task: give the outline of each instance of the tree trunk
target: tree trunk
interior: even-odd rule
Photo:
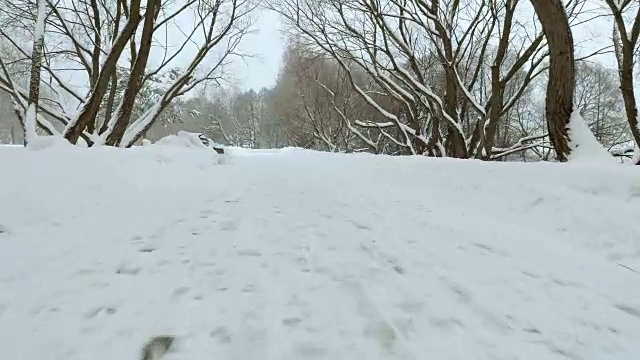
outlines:
[[[140,22],[140,0],[133,0],[130,7],[129,19],[122,31],[118,36],[103,64],[100,74],[96,83],[91,90],[91,94],[88,100],[84,105],[74,122],[67,127],[64,136],[70,142],[75,144],[89,123],[95,120],[104,97],[107,91],[109,80],[116,69],[118,60],[126,45],[134,34]]]
[[[549,46],[550,58],[549,79],[546,98],[546,117],[549,136],[555,150],[557,159],[561,161],[567,161],[571,151],[569,144],[568,126],[573,108],[573,98],[575,83],[574,52],[572,35],[567,15],[561,0],[530,0],[542,26]]]
[[[445,106],[444,111],[456,121],[460,120],[458,113],[458,84],[454,70],[453,65],[445,64],[446,87]],[[468,158],[467,146],[465,140],[453,125],[447,122],[448,131],[447,140],[448,149],[447,150],[449,156],[463,159]]]
[[[499,59],[500,63],[492,65],[491,70],[491,96],[489,101],[491,105],[486,121],[483,119],[480,125],[480,150],[476,155],[477,158],[490,161],[497,131],[497,126],[500,120],[504,99],[504,88],[501,82],[500,75],[500,67],[502,59]]]
[[[44,41],[44,32],[46,13],[46,0],[38,0],[37,5],[38,9],[34,33],[34,37],[31,58],[31,68],[29,92],[28,103],[25,116],[23,120],[24,126],[24,144],[26,145],[37,136],[36,132],[37,124],[37,110],[39,98],[42,60]]]
[[[624,43],[622,47],[622,59],[619,71],[619,76],[621,84],[620,88],[623,96],[625,106],[625,110],[628,122],[631,129],[631,132],[637,146],[640,146],[640,130],[638,122],[638,113],[633,81],[634,53],[632,45],[628,43]],[[640,160],[635,164],[640,166]]]
[[[148,0],[147,3],[142,34],[139,49],[135,59],[123,98],[117,113],[117,118],[112,131],[107,137],[106,144],[112,146],[119,146],[122,139],[129,124],[131,116],[137,96],[143,84],[143,79],[152,44],[155,20],[161,6],[160,0]],[[104,121],[110,121],[109,118]]]

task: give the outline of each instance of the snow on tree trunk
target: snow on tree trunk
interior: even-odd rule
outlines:
[[[615,163],[615,159],[598,141],[577,110],[574,110],[571,115],[568,128],[570,154],[568,158],[569,162],[574,162],[578,161],[583,162]]]
[[[34,33],[34,39],[32,53],[31,73],[28,104],[25,115],[25,145],[32,141],[36,140],[38,136],[36,131],[37,123],[37,109],[39,97],[40,83],[40,77],[42,62],[42,54],[44,42],[44,37],[46,10],[46,0],[38,0],[38,6],[37,15]]]
[[[636,145],[634,151],[634,153],[632,159],[632,163],[636,165],[640,165],[640,145]]]
[[[37,111],[37,106],[35,102],[30,102],[27,108],[25,115],[25,128],[24,141],[26,146],[28,146],[36,140],[38,136],[36,131]]]

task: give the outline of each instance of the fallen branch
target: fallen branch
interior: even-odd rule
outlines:
[[[615,157],[625,157],[632,158],[634,153],[634,149],[633,147],[630,147],[626,148],[618,150],[614,150],[610,151],[610,154]]]
[[[526,150],[540,147],[545,148],[552,148],[551,146],[541,143],[525,144],[525,143],[537,140],[543,139],[549,135],[546,133],[541,135],[536,135],[524,137],[518,140],[515,144],[508,148],[493,148],[492,153],[491,160],[495,160],[517,152],[526,151]]]

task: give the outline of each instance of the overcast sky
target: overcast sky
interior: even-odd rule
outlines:
[[[260,58],[252,58],[247,60],[246,64],[242,62],[237,63],[234,70],[234,75],[238,80],[240,87],[246,89],[251,88],[258,90],[263,87],[270,87],[274,85],[280,67],[281,57],[284,46],[281,34],[281,23],[277,14],[268,10],[263,10],[256,14],[257,21],[255,25],[256,32],[244,39],[241,48],[244,52],[256,55]]]

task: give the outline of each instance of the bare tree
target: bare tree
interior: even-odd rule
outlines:
[[[638,40],[640,36],[640,5],[636,1],[628,0],[616,1],[618,0],[605,0],[613,16],[614,22],[613,39],[619,72],[620,86],[624,100],[627,120],[636,145],[637,150],[640,154],[640,126],[638,120],[638,113],[634,87],[633,75],[635,63],[634,59],[637,54],[638,48]],[[636,165],[640,165],[640,155],[636,160]]]
[[[618,75],[616,69],[610,69],[596,63],[578,62],[576,68],[575,109],[579,111],[599,142],[610,151],[615,148],[626,145],[634,141],[629,130],[625,113],[625,105],[623,97],[619,89]]]
[[[74,144],[81,138],[90,145],[130,146],[143,136],[173,101],[204,82],[222,82],[226,65],[237,52],[238,43],[250,30],[250,13],[257,5],[250,0],[189,0],[182,4],[152,0],[147,0],[144,4],[139,0],[87,0],[54,3],[47,0],[51,11],[47,21],[48,34],[44,45],[43,70],[51,87],[58,93],[57,99],[52,99],[55,105],[39,104],[38,109],[57,121],[64,128],[60,131],[39,117],[37,124],[52,133],[59,133]],[[27,0],[7,1],[0,14],[6,18],[20,19],[13,26],[18,33],[27,29],[24,25],[32,21]],[[163,82],[161,94],[140,114],[135,114],[137,101],[146,85],[152,82]],[[20,99],[26,98],[25,92],[6,72],[0,76],[0,89],[12,95],[21,107]],[[68,84],[64,79],[69,69],[82,71],[86,82],[80,87]],[[10,40],[17,51],[22,52],[25,58],[31,58],[33,54],[22,48],[19,42],[8,36],[8,28],[1,28],[0,35]],[[194,22],[193,28],[183,28],[184,19]],[[174,44],[176,38],[180,39],[180,43]],[[0,64],[6,64],[1,58]]]
[[[494,157],[494,147],[501,124],[533,80],[545,72],[548,49],[546,37],[535,21],[528,25],[517,19],[524,10],[519,0],[453,0],[449,1],[391,0],[386,2],[375,0],[322,1],[302,0],[294,3],[274,0],[269,6],[283,15],[295,35],[309,46],[332,57],[342,68],[356,93],[383,116],[383,121],[355,121],[356,125],[368,129],[396,129],[393,141],[414,154],[489,159]],[[366,72],[376,85],[376,89],[366,88],[365,83],[355,78],[352,64]],[[582,0],[571,1],[570,16],[577,16]],[[383,97],[394,99],[385,105],[372,95],[372,90]],[[562,7],[566,27],[569,31],[568,16]]]

